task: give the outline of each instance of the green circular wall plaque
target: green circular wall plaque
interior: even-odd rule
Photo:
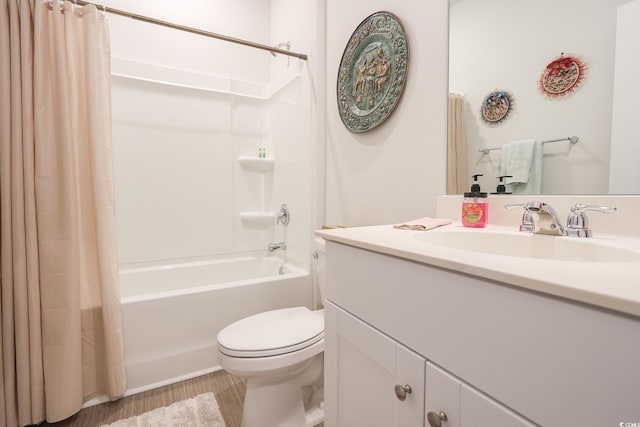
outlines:
[[[408,62],[408,45],[402,25],[395,15],[385,11],[375,13],[366,18],[356,29],[349,40],[343,54],[338,73],[337,90],[338,110],[344,125],[351,131],[357,133],[365,132],[379,125],[390,116],[401,96],[405,85]]]

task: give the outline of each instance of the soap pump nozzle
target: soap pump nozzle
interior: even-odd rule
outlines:
[[[479,176],[483,176],[483,174],[474,174],[473,176],[472,174],[473,181],[474,181],[471,187],[471,192],[480,192],[481,189],[480,186],[477,181]]]
[[[505,175],[504,176],[500,176],[498,177],[499,181],[499,183],[496,189],[496,192],[491,194],[512,194],[511,192],[507,192],[504,183],[504,179],[506,178],[510,178],[513,176]]]
[[[478,178],[479,177],[484,175],[482,174],[475,174],[473,175],[472,176],[473,180],[473,184],[472,184],[469,192],[464,192],[464,197],[481,197],[483,198],[487,196],[487,192],[482,192],[479,183],[477,182]]]

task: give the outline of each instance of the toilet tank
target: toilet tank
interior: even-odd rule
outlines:
[[[315,237],[313,241],[312,264],[313,272],[312,270],[313,278],[313,309],[319,309],[323,308],[325,285],[325,264],[326,260],[325,253],[325,239],[320,237]]]

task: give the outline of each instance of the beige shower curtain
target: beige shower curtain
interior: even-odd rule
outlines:
[[[53,422],[69,417],[80,409],[86,396],[104,392],[113,399],[125,391],[122,332],[119,301],[112,177],[110,119],[109,44],[108,28],[101,14],[92,6],[74,9],[72,2],[66,0],[62,9],[56,0],[51,8],[41,0],[0,0],[0,309],[0,426],[22,426],[47,420]]]
[[[469,182],[467,162],[467,150],[465,132],[465,98],[461,95],[450,93],[448,105],[448,122],[447,177],[447,194],[461,194],[467,190],[467,184]]]

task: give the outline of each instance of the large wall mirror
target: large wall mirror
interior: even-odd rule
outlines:
[[[533,2],[518,0],[450,0],[449,92],[462,96],[461,120],[450,115],[449,134],[462,133],[467,144],[464,152],[454,153],[466,177],[452,187],[452,167],[450,162],[447,193],[456,194],[469,188],[471,174],[484,174],[480,180],[484,191],[495,191],[500,168],[501,149],[481,153],[483,148],[498,148],[508,142],[526,139],[548,140],[578,136],[580,141],[574,145],[566,141],[544,144],[542,194],[640,194],[640,144],[638,107],[640,66],[637,43],[640,37],[640,0],[541,0]],[[586,66],[586,75],[580,87],[567,96],[553,97],[545,96],[539,88],[539,79],[548,63],[564,53],[578,56]],[[496,90],[507,91],[513,97],[513,110],[500,125],[490,125],[481,119],[480,109],[485,97]],[[632,117],[626,125],[620,121],[625,114]],[[623,12],[624,19],[619,19],[619,7]]]

